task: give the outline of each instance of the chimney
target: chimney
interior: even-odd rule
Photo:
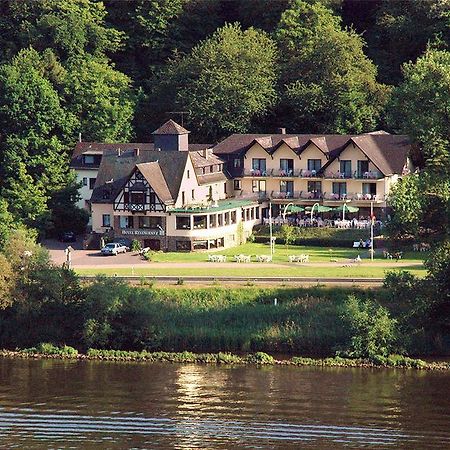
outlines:
[[[121,150],[119,147],[117,150],[117,154],[120,158],[121,154]]]
[[[278,135],[279,134],[286,134],[286,128],[282,127],[281,128],[277,128]]]
[[[203,149],[202,152],[202,156],[206,159],[208,159],[209,153],[208,149]]]
[[[83,133],[79,132],[79,142],[82,142],[82,134]]]
[[[140,153],[140,149],[139,148],[135,148],[134,151],[134,155],[137,157],[139,157]]]

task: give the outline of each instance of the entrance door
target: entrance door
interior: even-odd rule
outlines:
[[[144,247],[148,247],[152,250],[154,251],[158,251],[161,249],[161,245],[160,240],[156,239],[145,239],[144,242]]]

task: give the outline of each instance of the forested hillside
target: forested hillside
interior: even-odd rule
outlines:
[[[80,133],[84,141],[148,141],[153,130],[170,116],[179,121],[182,110],[185,126],[192,131],[192,140],[212,143],[234,132],[273,132],[279,125],[298,133],[359,133],[379,129],[410,134],[419,144],[416,162],[447,170],[448,165],[450,60],[450,4],[448,0],[404,1],[365,0],[108,0],[0,0],[0,180],[2,225],[18,222],[46,231],[55,229],[75,214],[83,222],[82,213],[71,208],[77,189],[67,167],[69,154]]]

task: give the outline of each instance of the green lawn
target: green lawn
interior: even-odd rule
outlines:
[[[287,250],[284,245],[276,245],[275,253],[273,256],[273,262],[278,263],[287,263],[289,255],[308,254],[311,262],[328,262],[335,259],[341,262],[355,257],[359,254],[362,259],[368,259],[369,255],[368,250],[362,249],[343,248],[337,247],[333,248],[302,246],[290,246]],[[155,252],[152,257],[152,262],[199,262],[208,261],[207,253],[199,253]],[[220,254],[232,257],[239,254],[254,255],[270,254],[270,248],[267,244],[255,243],[247,243],[240,246],[231,248],[226,250],[213,251],[207,252],[211,254]],[[402,259],[412,263],[419,263],[423,261],[425,253],[415,252],[406,252]],[[380,251],[376,251],[375,258],[376,261],[384,261],[383,255]]]
[[[363,263],[358,266],[344,267],[338,263],[332,267],[315,267],[306,265],[270,267],[255,263],[252,267],[243,267],[237,264],[235,268],[221,267],[218,265],[211,265],[211,267],[197,268],[191,268],[187,267],[179,268],[136,267],[132,270],[130,267],[122,268],[77,268],[76,272],[81,275],[92,275],[99,274],[125,276],[133,275],[140,276],[144,275],[149,276],[207,276],[212,278],[220,276],[238,276],[252,278],[257,277],[272,276],[288,278],[291,277],[335,277],[348,278],[355,277],[372,278],[370,277],[380,278],[384,277],[386,270],[395,270],[393,269],[386,269],[381,266],[368,266]],[[426,272],[424,267],[410,266],[402,266],[401,270],[407,270],[418,276],[424,276]]]

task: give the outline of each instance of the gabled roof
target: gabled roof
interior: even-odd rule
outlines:
[[[167,184],[160,167],[159,162],[148,162],[146,163],[137,164],[136,167],[141,173],[144,177],[149,183],[155,192],[162,202],[166,203],[170,203],[174,200],[170,192]]]
[[[290,147],[295,153],[300,154],[312,143],[316,146],[327,156],[328,160],[324,168],[333,162],[338,157],[350,142],[354,142],[361,150],[378,168],[384,175],[401,174],[411,147],[408,136],[402,135],[392,135],[385,132],[373,132],[357,136],[353,135],[294,135],[282,134],[268,135],[246,134],[234,134],[220,142],[213,148],[213,152],[220,156],[245,154],[256,141],[270,154],[274,152],[284,143]]]
[[[155,182],[158,188],[154,187],[155,191],[159,191],[163,197],[168,199],[167,190],[170,194],[171,200],[176,199],[181,183],[189,152],[140,151],[138,156],[132,151],[125,152],[118,156],[117,152],[108,151],[103,155],[94,189],[91,198],[92,203],[111,203],[116,198],[118,194],[130,177],[137,165],[153,162],[158,164],[163,178],[164,182],[154,165],[143,168],[147,175],[144,175],[149,183],[153,187],[152,175],[156,175]]]
[[[191,133],[183,127],[171,119],[170,119],[162,125],[157,130],[153,131],[153,133],[151,134],[158,135],[181,135]]]

